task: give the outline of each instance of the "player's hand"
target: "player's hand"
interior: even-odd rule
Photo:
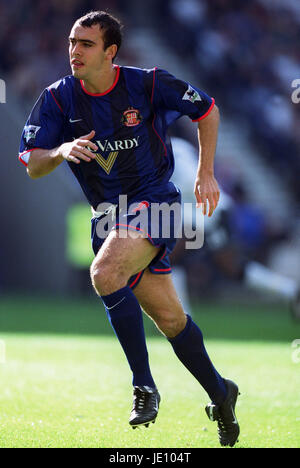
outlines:
[[[62,144],[59,150],[60,155],[65,159],[70,162],[75,162],[73,163],[79,164],[81,160],[88,162],[95,158],[95,154],[91,150],[96,150],[98,149],[97,145],[90,141],[95,136],[95,132],[93,129],[89,134],[82,136],[74,141]]]
[[[194,191],[196,199],[197,204],[196,205],[198,209],[202,205],[202,211],[204,215],[208,214],[209,217],[211,217],[218,204],[220,196],[220,192],[218,184],[214,176],[211,172],[200,171],[197,175],[195,183]]]

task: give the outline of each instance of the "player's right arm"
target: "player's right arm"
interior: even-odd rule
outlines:
[[[27,168],[27,172],[30,177],[34,179],[47,175],[65,160],[72,163],[78,164],[82,161],[89,162],[96,157],[90,150],[97,150],[97,146],[91,141],[95,134],[94,129],[88,134],[69,142],[65,142],[65,126],[68,116],[68,100],[61,101],[60,81],[48,88],[45,89],[34,106],[23,130],[20,146],[19,159]]]
[[[93,130],[87,135],[85,135],[71,142],[64,143],[58,147],[49,150],[39,148],[32,150],[27,165],[27,174],[33,179],[43,177],[51,172],[65,160],[78,164],[79,164],[81,160],[89,162],[96,157],[87,147],[87,146],[92,149],[97,150],[97,146],[90,141],[95,135],[95,131]]]

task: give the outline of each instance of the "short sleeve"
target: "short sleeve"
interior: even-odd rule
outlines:
[[[64,118],[63,111],[51,89],[47,88],[43,92],[34,106],[22,132],[19,153],[19,159],[26,167],[28,163],[31,151],[38,148],[47,149],[52,149],[63,143],[63,126]]]
[[[152,99],[153,104],[157,109],[162,108],[176,111],[181,115],[185,115],[191,118],[192,121],[197,121],[202,119],[208,115],[214,106],[215,100],[197,87],[193,86],[189,83],[178,79],[166,71],[161,69],[154,69]]]

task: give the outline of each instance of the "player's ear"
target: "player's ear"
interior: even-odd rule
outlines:
[[[108,47],[107,48],[105,52],[106,52],[106,57],[111,59],[113,61],[117,53],[118,48],[116,44],[113,44]]]

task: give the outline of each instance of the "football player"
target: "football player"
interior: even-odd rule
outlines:
[[[69,36],[69,52],[72,75],[64,77],[44,90],[33,109],[23,131],[19,159],[26,165],[29,176],[34,179],[47,175],[65,160],[77,179],[93,211],[92,226],[92,240],[95,258],[91,266],[91,280],[96,293],[101,297],[109,320],[124,351],[133,375],[134,403],[129,422],[133,428],[155,422],[160,402],[160,395],[150,369],[143,325],[142,307],[169,341],[179,359],[204,388],[212,401],[206,408],[209,418],[218,421],[220,444],[233,446],[240,432],[234,411],[239,389],[235,383],[222,377],[212,363],[206,351],[201,330],[193,320],[183,309],[173,286],[169,256],[175,246],[178,221],[172,209],[167,222],[159,217],[153,222],[153,214],[158,205],[171,208],[180,205],[180,192],[170,180],[174,167],[174,159],[167,132],[168,126],[184,114],[197,124],[201,155],[195,177],[195,195],[198,206],[202,207],[204,215],[212,216],[219,199],[219,187],[214,175],[214,160],[219,120],[219,112],[214,100],[201,90],[161,69],[154,68],[148,70],[116,65],[114,62],[122,41],[120,21],[106,12],[97,11],[89,13],[75,22]],[[126,208],[121,201],[121,196],[127,196]]]

